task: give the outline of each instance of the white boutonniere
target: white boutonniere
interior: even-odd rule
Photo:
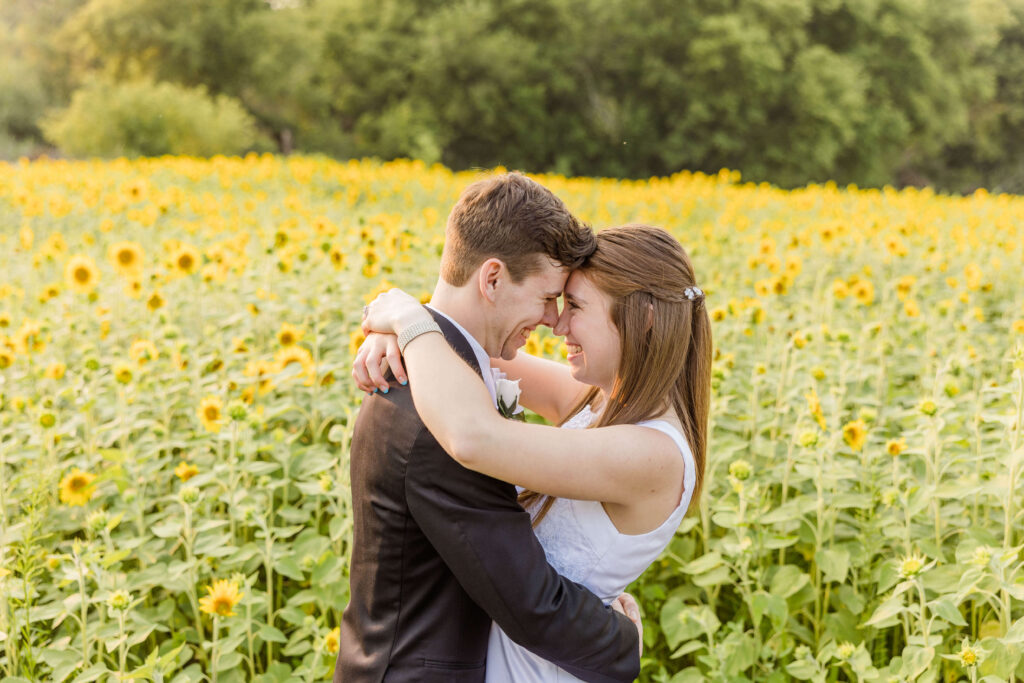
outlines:
[[[494,380],[498,410],[504,417],[520,421],[525,421],[525,415],[522,408],[518,403],[521,392],[519,385],[520,380],[508,380],[506,374],[492,367],[491,371]]]

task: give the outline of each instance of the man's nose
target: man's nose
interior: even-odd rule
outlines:
[[[540,322],[547,327],[552,328],[557,324],[560,318],[556,301],[552,301],[545,304],[544,316]]]

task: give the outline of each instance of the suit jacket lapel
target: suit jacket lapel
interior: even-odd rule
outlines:
[[[483,378],[483,370],[480,366],[476,356],[469,342],[461,332],[443,315],[429,308],[425,307],[440,327],[445,337],[449,344],[463,360]]]

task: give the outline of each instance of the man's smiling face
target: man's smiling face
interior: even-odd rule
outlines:
[[[542,258],[543,263],[539,270],[527,276],[519,283],[508,281],[499,300],[495,302],[499,313],[494,319],[493,334],[487,336],[495,348],[486,348],[487,352],[494,358],[496,354],[505,360],[513,360],[519,348],[525,345],[530,334],[538,325],[555,326],[559,316],[557,302],[568,276],[568,270],[547,258]]]

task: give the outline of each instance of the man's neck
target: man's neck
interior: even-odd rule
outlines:
[[[454,320],[466,330],[479,343],[486,349],[485,324],[481,317],[478,302],[474,300],[468,288],[457,288],[439,280],[430,301],[430,306]]]

